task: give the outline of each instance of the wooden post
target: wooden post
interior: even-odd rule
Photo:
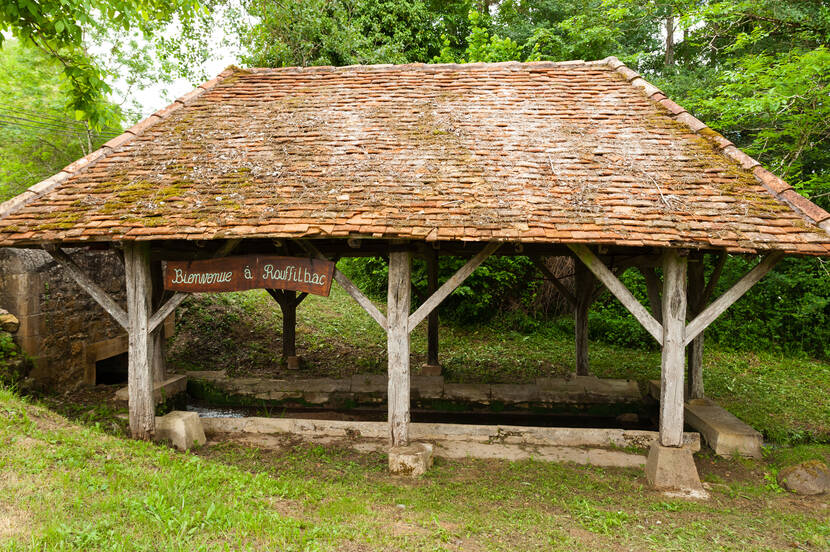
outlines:
[[[158,383],[163,382],[166,378],[165,343],[163,324],[155,328],[150,328],[152,343],[152,354],[151,363],[154,383]],[[151,262],[152,302],[152,312],[157,311],[172,294],[166,293],[164,287],[162,266],[160,261]]]
[[[702,331],[689,345],[687,350],[688,394],[689,399],[704,398],[704,389],[702,375],[703,370],[702,361],[704,338],[704,334]],[[704,306],[705,275],[703,254],[699,254],[690,260],[688,268],[688,307],[689,315],[693,317],[699,314]]]
[[[663,309],[663,341],[662,346],[660,412],[659,423],[660,441],[663,446],[680,447],[682,443],[684,398],[685,333],[687,308],[687,286],[686,279],[687,259],[674,249],[669,249],[664,252],[663,265],[664,278],[662,303]]]
[[[151,439],[155,429],[155,409],[153,393],[153,377],[151,363],[153,355],[153,342],[150,335],[149,326],[152,298],[152,284],[149,254],[149,244],[145,242],[125,242],[124,247],[129,341],[128,358],[129,419],[132,436],[137,439]]]
[[[575,272],[575,297],[576,303],[574,311],[575,327],[576,371],[577,375],[584,376],[589,375],[588,340],[588,315],[590,306],[592,302],[595,285],[595,277],[578,258],[574,258]]]
[[[439,367],[439,322],[438,311],[436,307],[427,317],[428,325],[427,336],[428,340],[427,365],[433,367]],[[434,249],[427,247],[426,254],[427,278],[428,282],[427,293],[427,297],[432,296],[438,288],[438,257],[437,253]]]
[[[644,277],[646,285],[649,302],[653,316],[658,322],[662,324],[662,301],[661,297],[662,291],[662,285],[653,267],[646,266],[639,268]]]
[[[296,368],[296,317],[297,307],[306,297],[308,293],[302,293],[298,296],[296,292],[292,290],[286,290],[268,289],[266,290],[279,305],[283,316],[283,330],[282,337],[283,341],[282,358],[288,362],[295,365],[288,368]]]
[[[411,289],[410,280],[411,262],[410,253],[406,251],[391,251],[389,255],[389,268],[387,314],[388,392],[388,419],[392,446],[407,446],[409,441],[408,430],[410,417],[410,342],[408,325]]]

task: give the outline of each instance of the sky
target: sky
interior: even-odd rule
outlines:
[[[170,83],[162,83],[148,82],[146,88],[129,90],[126,79],[122,78],[109,83],[113,90],[110,99],[115,103],[129,108],[133,103],[137,104],[141,116],[134,120],[127,121],[127,126],[145,118],[154,112],[165,107],[200,84],[202,82],[193,82],[185,78],[179,78]],[[240,52],[239,47],[227,46],[228,38],[221,20],[221,14],[216,15],[219,24],[212,26],[210,38],[211,54],[209,58],[197,68],[197,72],[201,72],[206,75],[208,80],[216,76],[230,65],[239,65]],[[174,24],[166,30],[165,35],[172,36],[180,32],[178,25]],[[131,37],[141,45],[146,45],[148,41],[140,34],[136,34]],[[102,44],[97,49],[102,50],[113,47],[111,44]]]

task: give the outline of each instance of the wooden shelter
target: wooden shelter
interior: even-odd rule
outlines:
[[[338,270],[333,277],[386,331],[388,337],[389,429],[392,446],[409,443],[409,333],[426,318],[432,319],[430,360],[437,362],[437,306],[490,255],[572,256],[577,265],[576,294],[571,294],[548,273],[576,309],[577,370],[587,371],[587,312],[596,279],[616,296],[663,348],[659,438],[663,447],[680,447],[683,427],[684,355],[689,346],[693,396],[702,394],[700,337],[704,329],[786,255],[830,255],[830,216],[612,57],[594,62],[326,67],[245,70],[232,67],[47,180],[0,206],[0,246],[47,248],[129,333],[130,426],[136,439],[154,433],[153,376],[163,370],[157,329],[187,294],[162,290],[163,262],[212,258],[235,254],[301,256],[334,260],[348,256],[389,256],[388,302],[385,314]],[[61,248],[86,246],[123,251],[127,284],[127,308],[112,300]],[[708,303],[719,269],[705,282],[703,257],[728,254],[764,255],[759,264],[722,297]],[[409,270],[413,255],[423,256],[432,268],[430,296],[413,312]],[[648,283],[651,313],[617,278],[629,266],[642,269]],[[438,255],[467,256],[470,261],[440,287],[434,274]],[[292,291],[273,292],[286,314],[288,327],[300,298]]]

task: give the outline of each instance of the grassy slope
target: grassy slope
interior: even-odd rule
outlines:
[[[827,498],[794,498],[763,479],[776,466],[702,458],[702,477],[711,483],[712,500],[701,502],[672,499],[645,488],[642,470],[606,469],[534,462],[440,461],[422,481],[388,476],[383,455],[358,455],[343,450],[301,446],[273,453],[231,443],[204,447],[195,454],[180,454],[164,447],[116,438],[95,428],[74,426],[48,410],[25,403],[8,391],[0,390],[0,549],[13,550],[557,550],[743,550],[782,549],[821,550],[830,547]],[[800,449],[803,456],[828,456],[829,448]]]
[[[774,441],[783,442],[830,441],[830,364],[799,358],[791,358],[765,353],[736,352],[707,348],[704,379],[708,395]],[[262,291],[201,297],[190,301],[179,326],[180,332],[171,349],[173,365],[183,369],[229,369],[236,373],[275,374],[280,352],[281,315],[274,301]],[[532,381],[536,376],[568,374],[574,371],[573,337],[567,330],[567,323],[549,323],[528,334],[498,323],[472,328],[460,328],[447,325],[441,327],[440,357],[447,379],[464,382],[511,382]],[[309,296],[298,309],[298,352],[309,361],[303,376],[343,376],[358,372],[385,373],[385,337],[379,326],[337,286],[333,286],[331,298]],[[600,377],[659,379],[660,352],[620,348],[599,343],[590,343],[590,359],[593,372]],[[422,324],[412,334],[413,365],[425,362],[427,325]]]

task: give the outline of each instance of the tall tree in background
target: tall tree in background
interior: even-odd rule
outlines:
[[[79,119],[83,118],[96,128],[117,124],[121,114],[105,100],[111,88],[106,75],[99,61],[90,53],[88,40],[92,34],[102,35],[121,32],[138,31],[149,41],[174,20],[187,27],[202,8],[197,0],[6,0],[0,4],[0,48],[3,44],[5,33],[10,33],[25,46],[34,46],[46,56],[59,62],[69,86],[69,104]]]
[[[0,201],[16,195],[35,183],[50,176],[66,165],[90,152],[121,131],[119,129],[94,130],[84,121],[77,121],[72,110],[66,106],[72,101],[68,85],[58,62],[35,48],[24,46],[14,39],[9,39],[0,50]]]

